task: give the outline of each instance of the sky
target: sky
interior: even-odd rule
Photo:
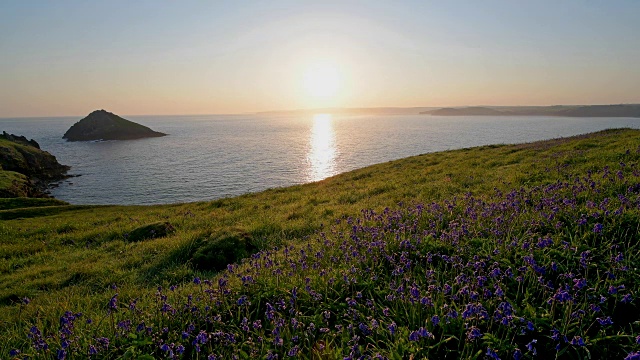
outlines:
[[[45,116],[83,116],[98,108],[124,115],[161,114],[219,114],[331,107],[406,107],[429,106],[594,104],[640,103],[640,0],[604,1],[512,1],[508,0],[466,1],[187,1],[4,1],[0,2],[0,117]]]

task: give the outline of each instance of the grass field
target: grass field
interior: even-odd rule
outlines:
[[[422,155],[371,166],[317,182],[209,202],[154,206],[78,206],[45,199],[8,199],[0,202],[0,317],[0,356],[43,358],[172,358],[291,357],[316,358],[534,358],[622,358],[636,351],[640,317],[635,298],[638,287],[640,202],[640,130],[609,130],[571,138],[516,145],[496,145]]]

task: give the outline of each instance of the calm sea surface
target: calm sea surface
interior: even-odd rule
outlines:
[[[201,201],[233,196],[266,189],[316,181],[344,172],[377,163],[430,152],[491,144],[527,142],[586,133],[609,128],[627,127],[640,128],[640,118],[486,117],[440,117],[421,115],[344,116],[319,115],[311,116],[207,115],[203,116],[131,116],[126,118],[170,135],[166,137],[124,141],[84,142],[66,142],[61,137],[80,117],[0,119],[0,130],[36,139],[43,149],[55,155],[61,163],[72,166],[71,174],[82,175],[62,182],[51,194],[57,198],[76,204],[156,204]]]

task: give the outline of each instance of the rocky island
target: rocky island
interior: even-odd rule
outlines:
[[[70,141],[112,140],[128,140],[152,137],[160,137],[168,135],[155,131],[147,127],[125,119],[119,116],[104,110],[96,110],[76,123],[64,134],[63,139]]]
[[[47,196],[46,191],[49,184],[63,179],[67,177],[66,173],[70,167],[60,164],[54,156],[47,152],[40,149],[39,144],[34,140],[28,140],[23,136],[19,136],[3,132],[0,136],[0,198],[13,197],[40,197]]]

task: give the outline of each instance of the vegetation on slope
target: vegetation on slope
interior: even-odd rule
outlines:
[[[5,171],[0,168],[0,198],[21,197],[26,197],[30,195],[32,191],[32,187],[27,177],[19,173],[11,171]]]
[[[3,355],[15,350],[28,355],[85,357],[91,351],[107,357],[148,355],[156,357],[256,356],[391,357],[425,356],[437,358],[530,357],[535,353],[561,357],[622,357],[634,349],[639,317],[634,292],[638,285],[639,131],[613,130],[573,138],[510,146],[492,146],[423,155],[373,166],[314,183],[206,203],[144,207],[89,207],[58,206],[0,211],[6,220],[0,226],[0,289]],[[259,253],[215,276],[222,260],[210,264],[194,259],[239,259],[240,254],[226,251],[233,247]]]
[[[4,132],[0,137],[0,198],[15,197],[32,197],[43,196],[48,183],[63,179],[69,167],[58,163],[56,157],[41,149],[36,141]]]

